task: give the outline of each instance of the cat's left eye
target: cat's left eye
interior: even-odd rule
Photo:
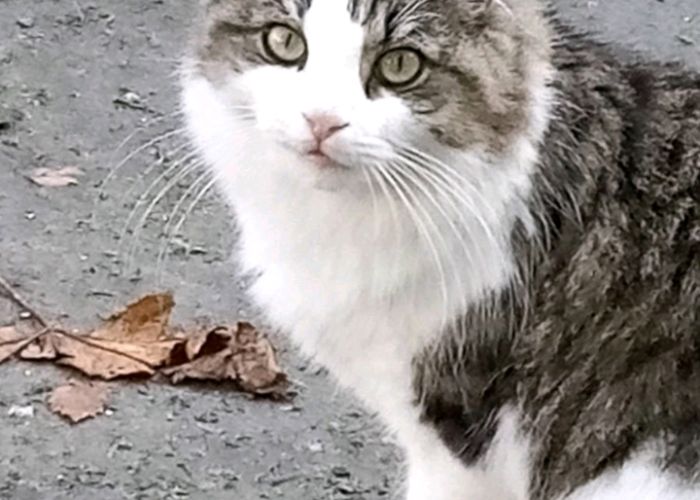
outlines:
[[[395,49],[384,53],[377,61],[375,68],[375,72],[382,84],[389,86],[403,86],[408,85],[414,82],[421,76],[424,66],[424,60],[421,54],[415,50],[402,48],[403,49]]]
[[[300,63],[305,56],[307,50],[305,41],[302,35],[295,30],[285,25],[277,24],[269,27],[263,34],[263,40],[265,49],[270,57],[277,63],[287,65],[295,65]]]

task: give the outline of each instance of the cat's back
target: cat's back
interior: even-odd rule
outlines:
[[[521,338],[519,355],[522,366],[519,389],[535,433],[547,437],[538,459],[545,482],[538,486],[543,499],[568,485],[584,483],[609,466],[650,444],[658,445],[657,460],[683,474],[700,475],[700,426],[694,423],[700,413],[700,189],[700,76],[678,65],[652,63],[619,56],[612,49],[577,35],[566,34],[555,50],[557,104],[543,151],[547,175],[539,202],[556,206],[559,217],[548,222],[553,244],[534,281],[528,333]]]

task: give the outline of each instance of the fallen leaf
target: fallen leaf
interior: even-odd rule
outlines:
[[[87,419],[92,418],[104,412],[108,396],[108,391],[106,385],[102,383],[89,382],[71,381],[68,385],[62,386],[55,389],[49,398],[49,406],[51,411],[67,418],[73,423],[77,423]]]
[[[39,361],[39,360],[48,361],[55,360],[58,356],[54,344],[54,336],[50,333],[47,334],[34,341],[19,353],[19,358],[25,360],[32,361],[30,360]]]
[[[187,380],[212,381],[233,381],[243,390],[253,394],[283,397],[287,388],[287,380],[278,363],[275,350],[267,339],[259,334],[255,328],[248,323],[239,323],[234,331],[223,326],[212,330],[202,338],[198,337],[192,341],[192,346],[188,346],[188,352],[195,352],[190,362],[163,370],[164,374],[170,377],[174,384]],[[200,346],[197,351],[193,346]]]
[[[165,293],[145,296],[122,311],[111,316],[106,327],[97,331],[89,336],[93,338],[112,341],[146,343],[158,342],[168,337],[167,331],[170,315],[174,306],[173,294]]]
[[[286,377],[283,373],[278,363],[275,350],[267,338],[260,336],[255,328],[248,323],[240,323],[235,335],[233,363],[235,371],[238,375],[238,381],[244,390],[256,393],[266,393],[271,388],[275,387],[281,383],[286,383]]]
[[[4,327],[0,327],[0,344],[4,344],[13,343],[23,340],[25,336],[19,332],[15,326],[6,326]]]
[[[197,358],[213,354],[225,350],[229,345],[231,338],[231,334],[227,328],[216,328],[212,330],[201,330],[188,338],[185,347],[186,356],[189,362]]]
[[[71,367],[92,378],[111,380],[122,377],[150,377],[159,372],[169,377],[174,384],[186,380],[215,381],[229,381],[235,383],[239,389],[254,394],[286,399],[288,382],[278,363],[275,350],[271,343],[249,323],[239,323],[233,328],[223,326],[208,330],[201,330],[188,335],[174,332],[169,325],[170,316],[175,304],[171,293],[147,295],[106,320],[104,326],[83,337],[60,329],[39,331],[32,336],[21,333],[14,327],[0,327],[0,362],[16,353],[23,360],[44,360]]]
[[[83,175],[83,171],[75,167],[66,167],[56,170],[41,168],[35,169],[29,177],[37,185],[48,187],[62,187],[80,184],[79,183],[77,177]]]
[[[228,348],[222,351],[198,358],[188,363],[165,369],[164,374],[171,377],[172,382],[176,384],[186,380],[215,381],[236,380],[237,376],[236,372],[232,369],[231,362],[232,352]]]
[[[56,362],[61,365],[70,366],[91,377],[98,377],[108,381],[121,377],[137,377],[154,375],[158,367],[166,363],[173,346],[156,344],[147,346],[105,341],[94,340],[87,338],[82,342],[74,338],[54,335],[53,344],[58,356]]]
[[[54,360],[58,364],[73,367],[87,376],[110,380],[122,377],[141,377],[154,375],[158,368],[188,361],[184,353],[185,339],[168,338],[168,320],[175,302],[171,294],[159,294],[144,297],[108,319],[104,327],[84,337],[80,337],[59,331],[49,332],[26,348],[19,357],[29,360]]]
[[[0,327],[0,360],[4,360],[12,355],[19,345],[26,337],[18,332],[14,326],[8,326],[6,327]]]

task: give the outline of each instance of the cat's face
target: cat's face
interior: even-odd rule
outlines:
[[[336,186],[364,179],[362,169],[410,168],[427,155],[441,163],[456,152],[503,153],[526,132],[532,121],[532,75],[538,64],[546,60],[546,40],[533,9],[513,8],[500,0],[264,0],[211,0],[205,3],[205,19],[196,44],[191,71],[206,82],[206,99],[188,105],[191,120],[200,120],[200,127],[219,128],[219,135],[199,133],[202,149],[231,147],[232,142],[240,143],[232,154],[244,161],[258,155],[263,169],[272,164],[292,175],[306,176],[316,183]],[[209,107],[209,111],[195,110],[196,106]]]

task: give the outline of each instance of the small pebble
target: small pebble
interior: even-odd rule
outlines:
[[[19,27],[26,29],[31,28],[34,26],[35,22],[34,18],[31,16],[25,16],[18,18],[16,22]]]
[[[310,443],[308,446],[309,451],[313,452],[314,453],[319,453],[324,451],[324,448],[322,443],[318,442],[313,442],[315,443]]]
[[[331,471],[334,476],[340,478],[348,478],[352,475],[351,474],[345,467],[341,466],[334,466]]]
[[[30,418],[34,417],[35,411],[32,405],[22,407],[20,406],[12,405],[8,411],[8,416],[12,417],[21,418]]]

